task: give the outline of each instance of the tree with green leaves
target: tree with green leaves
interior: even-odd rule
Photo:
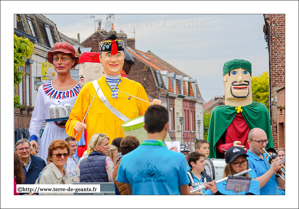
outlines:
[[[207,108],[206,112],[205,110],[203,114],[204,126],[204,140],[207,140],[208,136],[208,129],[210,124],[211,114]]]
[[[14,86],[17,87],[20,82],[21,82],[23,77],[25,76],[25,71],[20,67],[24,67],[27,59],[30,57],[34,50],[34,48],[33,44],[28,38],[22,37],[18,37],[14,34]],[[23,107],[20,102],[20,100],[15,91],[14,100],[14,107]]]
[[[268,72],[264,72],[261,76],[256,76],[252,77],[252,93],[253,101],[265,104],[269,110],[269,79]]]

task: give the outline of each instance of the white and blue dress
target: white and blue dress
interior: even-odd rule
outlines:
[[[29,130],[30,136],[30,141],[35,140],[40,136],[40,130],[45,119],[50,119],[49,110],[50,105],[54,104],[55,105],[63,105],[68,102],[72,106],[73,106],[80,91],[81,87],[79,83],[76,86],[69,90],[63,91],[59,91],[53,88],[52,81],[50,81],[43,84],[39,87],[36,99],[34,110],[31,118]],[[39,144],[38,156],[45,160],[47,163],[46,159],[48,155],[48,148],[51,142],[57,139],[61,139],[63,140],[69,136],[66,133],[65,128],[61,128],[57,126],[54,122],[47,122],[41,137]]]

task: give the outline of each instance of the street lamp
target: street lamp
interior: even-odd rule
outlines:
[[[198,135],[199,133],[198,138],[199,140],[200,138],[200,127],[201,121],[199,120],[197,121],[198,129]]]
[[[182,130],[183,125],[184,117],[181,116],[179,119],[179,121],[181,125],[181,144],[183,144],[183,128]]]

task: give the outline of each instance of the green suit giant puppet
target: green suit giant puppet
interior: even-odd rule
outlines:
[[[252,93],[251,82],[252,78],[251,63],[242,59],[235,59],[225,63],[223,69],[225,93],[225,105],[215,107],[212,112],[208,136],[208,141],[210,145],[210,151],[209,158],[220,158],[224,157],[224,153],[232,146],[240,146],[246,149],[250,148],[247,142],[248,133],[250,129],[258,127],[265,131],[269,140],[267,147],[273,147],[273,144],[271,128],[267,107],[263,104],[256,102],[252,102]]]

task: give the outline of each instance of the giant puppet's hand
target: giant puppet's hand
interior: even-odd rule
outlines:
[[[74,128],[78,133],[82,128],[86,129],[87,127],[87,125],[81,122],[77,122],[74,127]]]
[[[242,142],[240,141],[234,141],[233,146],[236,146],[244,148],[244,150],[246,151],[247,149],[243,147],[245,147],[246,146],[242,145]]]
[[[161,105],[162,103],[162,101],[158,99],[154,99],[150,104],[150,106],[153,105]]]

